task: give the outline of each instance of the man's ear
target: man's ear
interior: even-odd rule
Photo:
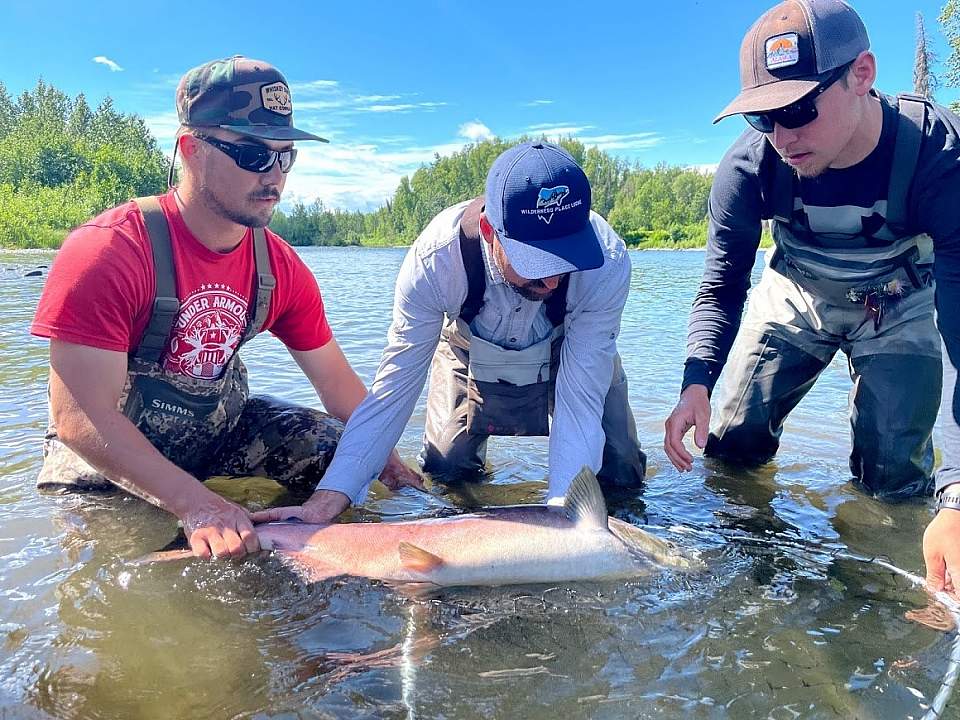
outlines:
[[[179,153],[184,158],[188,158],[192,157],[197,153],[198,149],[199,140],[190,133],[183,133],[176,139],[179,146]]]
[[[869,92],[875,82],[877,73],[876,58],[870,51],[863,51],[854,61],[849,72],[849,79],[855,93],[859,96],[864,96]]]
[[[480,234],[483,240],[489,244],[492,245],[495,235],[495,231],[483,212],[481,212],[479,222]]]

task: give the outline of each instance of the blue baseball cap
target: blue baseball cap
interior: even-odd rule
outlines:
[[[587,177],[571,156],[561,148],[549,143],[537,141],[518,144],[501,154],[494,162],[487,176],[484,214],[497,233],[511,266],[521,276],[528,279],[538,279],[578,271],[596,269],[604,264],[604,254],[600,241],[590,221],[591,189]]]

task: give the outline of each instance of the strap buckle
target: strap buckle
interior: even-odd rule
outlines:
[[[271,274],[258,273],[258,289],[267,290],[272,290],[276,288],[276,278]]]
[[[154,303],[154,314],[174,315],[180,310],[180,300],[174,297],[156,297]]]

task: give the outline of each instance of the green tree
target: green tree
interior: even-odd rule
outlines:
[[[949,45],[950,51],[945,63],[946,69],[944,77],[944,85],[951,87],[960,87],[960,0],[947,0],[938,18]],[[954,101],[950,107],[956,112],[960,112],[960,101]]]
[[[161,192],[165,187],[166,161],[141,117],[117,112],[108,98],[93,112],[82,94],[72,98],[41,79],[32,90],[24,91],[14,102],[4,86],[0,84],[0,202],[0,243],[8,245],[48,245],[61,239],[67,230],[91,215],[136,196]]]
[[[914,94],[933,99],[933,94],[937,86],[937,78],[933,73],[932,68],[936,61],[934,54],[929,48],[926,35],[922,13],[917,12],[917,35],[913,78],[914,84]]]

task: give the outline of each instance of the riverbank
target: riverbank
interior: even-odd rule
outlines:
[[[42,233],[38,235],[25,235],[22,241],[11,242],[7,239],[10,234],[4,233],[0,242],[0,250],[10,251],[21,250],[35,250],[39,249],[52,250],[58,249],[70,231],[42,227]],[[626,241],[628,249],[637,250],[701,251],[706,249],[705,244],[697,244],[675,243],[659,241],[642,241],[636,242]],[[298,245],[294,247],[356,247],[368,249],[403,248],[408,248],[411,244],[367,243],[361,240],[359,244],[327,245]],[[767,230],[764,230],[759,248],[764,249],[772,246],[772,238]]]

